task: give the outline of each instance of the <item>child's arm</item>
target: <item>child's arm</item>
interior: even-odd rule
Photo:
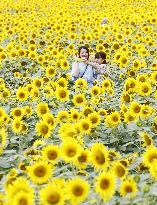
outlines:
[[[88,61],[86,63],[90,65],[96,69],[97,73],[100,73],[100,65],[96,63]]]

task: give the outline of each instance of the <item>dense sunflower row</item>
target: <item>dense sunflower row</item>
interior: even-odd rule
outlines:
[[[116,0],[75,0],[71,1],[65,0],[35,0],[29,1],[3,0],[0,4],[0,137],[0,204],[9,205],[46,205],[109,204],[157,204],[156,190],[157,186],[157,146],[156,134],[157,130],[157,117],[156,113],[157,107],[157,54],[157,22],[156,13],[157,1],[151,0],[138,1],[134,0],[126,0],[122,1]],[[104,51],[107,55],[107,65],[109,72],[103,76],[102,83],[95,80],[93,88],[89,88],[87,82],[83,79],[79,79],[73,84],[70,78],[70,68],[80,45],[85,45],[89,48],[91,60],[96,51]],[[101,22],[105,16],[108,20],[103,26]]]

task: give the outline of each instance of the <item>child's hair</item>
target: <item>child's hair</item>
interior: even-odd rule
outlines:
[[[107,64],[106,59],[106,53],[105,53],[101,51],[99,53],[98,51],[95,55],[96,60],[97,59],[102,58],[103,60],[102,64]]]
[[[89,51],[88,47],[84,46],[80,46],[82,47],[79,47],[78,52],[79,58],[80,56],[81,49],[85,49],[87,51],[88,55],[88,60],[89,58]]]

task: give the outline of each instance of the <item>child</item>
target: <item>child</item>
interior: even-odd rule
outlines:
[[[100,84],[102,80],[103,82],[104,77],[103,79],[104,74],[109,74],[109,72],[107,68],[106,58],[106,54],[104,52],[100,51],[101,52],[97,52],[95,55],[95,62],[89,62],[88,60],[87,64],[88,64],[95,68],[97,75],[98,84],[99,82]]]

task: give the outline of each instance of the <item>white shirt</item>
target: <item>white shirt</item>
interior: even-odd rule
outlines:
[[[78,62],[78,64],[79,74],[77,78],[82,78],[86,80],[88,82],[89,86],[92,86],[94,81],[96,77],[96,73],[94,69],[91,65],[88,65],[83,62]],[[74,62],[72,65],[72,69],[71,74],[72,80],[76,79],[74,77]]]

